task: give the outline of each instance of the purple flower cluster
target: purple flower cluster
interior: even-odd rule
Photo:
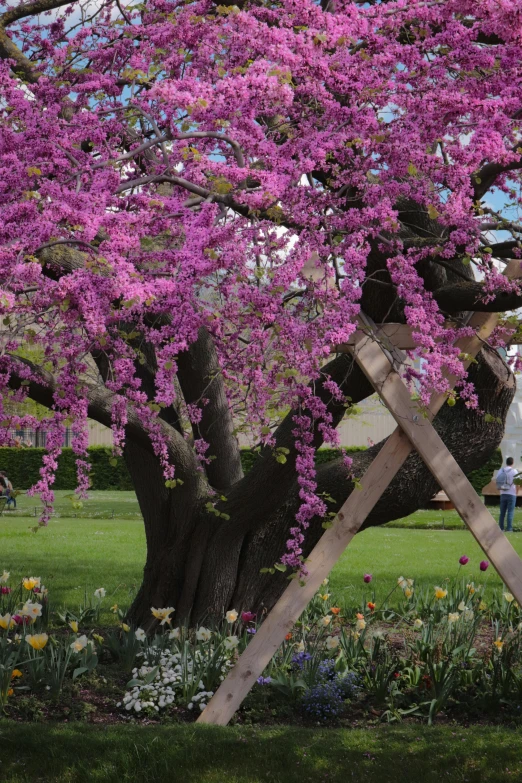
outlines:
[[[337,718],[342,711],[344,700],[342,690],[338,682],[328,682],[324,683],[320,683],[307,690],[303,696],[301,704],[304,714],[308,717],[316,721],[325,722]]]

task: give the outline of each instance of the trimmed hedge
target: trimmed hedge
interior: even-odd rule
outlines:
[[[101,446],[88,448],[91,471],[92,490],[133,490],[133,485],[123,458],[116,458],[116,464],[111,464],[115,459],[110,448]],[[39,480],[39,471],[45,450],[40,448],[18,448],[0,447],[0,470],[5,470],[15,489],[27,489]],[[61,490],[74,490],[76,486],[76,477],[75,456],[70,448],[64,448],[60,458],[54,488]],[[481,468],[471,472],[468,477],[479,495],[482,489],[491,479],[494,471],[502,465],[501,449],[497,449],[486,464]],[[338,449],[319,449],[316,455],[316,464],[323,464],[338,458],[342,452]],[[241,459],[244,472],[249,473],[258,455],[252,449],[241,449]],[[346,452],[351,453],[365,451],[367,447],[347,447]]]

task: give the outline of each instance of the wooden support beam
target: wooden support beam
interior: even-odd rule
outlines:
[[[392,414],[439,484],[451,500],[479,544],[491,561],[499,574],[518,602],[522,604],[522,561],[480,498],[428,419],[423,417],[399,375],[392,369],[389,361],[377,343],[369,341],[357,352],[356,360],[368,379],[374,386]]]
[[[229,673],[199,717],[197,722],[226,726],[281,644],[341,555],[413,449],[411,434],[406,435],[403,429],[403,422],[397,417],[399,426],[389,438],[362,478],[360,489],[352,492],[335,518],[333,526],[324,533],[307,560],[308,575],[303,587],[294,579],[275,605],[234,667]],[[492,563],[505,561],[504,571],[510,580],[513,575],[513,567],[518,575],[522,572],[522,562],[514,563],[512,556],[499,541],[499,534],[510,547],[501,531],[493,532],[488,521],[482,515],[472,531],[480,544],[484,541]],[[466,365],[479,351],[498,323],[498,314],[476,313],[468,325],[475,330],[473,335],[457,341],[460,352],[470,355]],[[350,349],[356,357],[364,350],[363,363],[368,358],[367,350],[376,350],[386,365],[388,374],[396,376],[408,398],[408,405],[412,404],[410,396],[398,375],[394,373],[382,349],[373,338],[372,329],[362,324],[356,341]],[[461,508],[470,500],[469,491],[459,476],[451,485],[451,497],[457,508]],[[440,456],[433,453],[434,447],[432,442],[425,452],[443,480],[439,482],[446,491],[447,478]],[[421,421],[430,426],[430,422],[447,399],[445,393],[432,396],[427,417]],[[520,261],[514,260],[506,267],[504,274],[513,278],[522,276]],[[458,465],[440,439],[436,446],[450,456],[454,465]],[[418,411],[412,412],[408,406],[408,412],[411,416],[410,429],[415,423],[412,417],[420,415]],[[449,387],[453,388],[456,378],[448,377]],[[466,502],[457,496],[462,492],[466,493]],[[521,604],[522,599],[514,592]]]

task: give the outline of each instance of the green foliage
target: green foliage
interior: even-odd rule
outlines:
[[[500,448],[497,448],[486,463],[481,467],[469,473],[467,477],[477,493],[481,495],[483,487],[487,485],[492,480],[493,472],[502,466],[502,456]]]
[[[93,446],[88,449],[91,472],[92,489],[99,490],[133,490],[132,482],[124,461],[122,457],[114,457],[111,448]],[[12,484],[15,489],[27,489],[39,480],[39,471],[42,465],[42,460],[46,450],[39,448],[19,448],[1,447],[0,452],[0,470],[6,471]],[[59,461],[54,489],[61,490],[73,490],[76,486],[76,458],[71,448],[64,448]]]

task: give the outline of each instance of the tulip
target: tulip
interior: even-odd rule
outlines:
[[[10,594],[11,592],[11,588],[3,585],[0,589],[0,593],[3,594]]]
[[[241,617],[242,622],[245,623],[251,622],[255,620],[256,616],[256,614],[249,611],[245,611],[247,612],[242,612]]]
[[[480,570],[484,572],[488,569],[489,565],[489,561],[485,560],[484,560],[480,562],[479,566]]]
[[[370,583],[372,580],[372,574],[371,574],[368,573],[363,576],[363,581],[366,583]]]
[[[459,561],[460,565],[464,566],[465,565],[469,562],[469,558],[465,555],[464,555],[460,557]]]

